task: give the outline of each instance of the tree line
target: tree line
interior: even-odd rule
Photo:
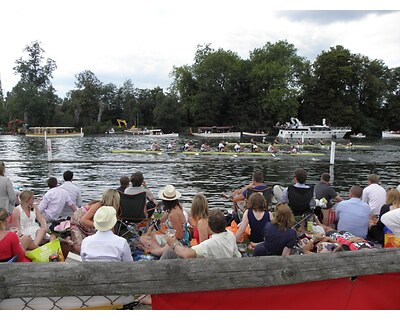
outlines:
[[[46,58],[39,42],[35,40],[24,48],[29,57],[16,60],[14,70],[20,77],[19,82],[4,96],[0,89],[0,124],[4,126],[13,119],[22,119],[31,126],[83,126],[86,132],[103,132],[104,128],[117,125],[116,119],[125,119],[129,125],[158,127],[167,132],[181,132],[189,127],[208,126],[232,126],[241,131],[273,130],[275,122],[285,123],[292,117],[297,117],[305,123],[318,124],[324,119],[331,125],[352,127],[354,132],[362,132],[368,135],[380,135],[384,129],[400,130],[400,67],[390,68],[381,60],[372,60],[362,54],[354,54],[342,46],[338,45],[320,53],[313,63],[297,54],[295,46],[286,41],[268,42],[262,47],[251,51],[248,59],[242,59],[237,53],[222,49],[215,50],[208,44],[197,46],[192,65],[175,66],[171,72],[172,83],[167,90],[157,87],[150,89],[138,89],[131,80],[127,80],[119,87],[112,83],[104,83],[89,69],[76,75],[75,88],[67,93],[64,100],[57,96],[51,80],[57,67],[55,60]]]

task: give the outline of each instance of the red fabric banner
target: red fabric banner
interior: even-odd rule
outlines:
[[[152,295],[152,310],[396,310],[400,309],[400,298],[399,294],[400,282],[400,273],[386,274],[365,276],[310,282],[299,284],[267,287],[225,290],[183,293],[176,293]]]

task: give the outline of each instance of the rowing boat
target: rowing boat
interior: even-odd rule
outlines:
[[[330,144],[323,145],[319,144],[300,144],[302,145],[294,144],[273,144],[277,147],[289,147],[294,146],[298,149],[308,148],[323,149],[330,149]],[[373,147],[370,145],[348,145],[336,144],[335,148],[338,149],[367,149]],[[244,142],[246,143],[240,143],[241,146],[248,147],[252,146],[252,143],[248,143]],[[261,143],[256,144],[260,147],[266,147],[270,144]],[[230,147],[231,146],[235,145],[235,143],[229,142],[225,144]]]
[[[240,153],[232,152],[206,151],[205,152],[197,151],[169,151],[161,150],[157,151],[151,150],[122,149],[113,149],[111,153],[124,153],[147,154],[155,154],[162,155],[160,154],[174,155],[178,154],[196,156],[202,155],[213,156],[211,155],[217,156],[221,155],[222,156],[255,156],[259,157],[266,156],[264,157],[275,156],[282,156],[280,155],[289,156],[324,156],[324,153],[306,152],[291,153],[285,152],[279,152],[275,154],[268,152],[238,152]]]
[[[166,152],[162,150],[152,150],[138,149],[140,150],[134,149],[114,149],[113,148],[112,153],[131,153],[148,154],[161,154]]]

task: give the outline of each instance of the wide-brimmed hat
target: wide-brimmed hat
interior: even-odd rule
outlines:
[[[172,185],[167,185],[164,189],[159,191],[158,194],[159,199],[170,201],[178,199],[181,197],[181,193],[175,189],[176,188]]]
[[[116,213],[116,209],[114,207],[110,206],[101,206],[96,212],[94,216],[94,227],[99,231],[105,231],[110,230],[113,228],[117,221]]]

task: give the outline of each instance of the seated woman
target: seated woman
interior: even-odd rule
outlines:
[[[372,219],[370,221],[370,225],[367,237],[367,239],[373,241],[377,242],[383,246],[384,244],[384,225],[381,220],[382,216],[388,212],[392,210],[400,208],[400,192],[395,188],[388,188],[386,195],[386,202],[381,208],[379,217],[377,221]]]
[[[260,243],[255,247],[254,256],[280,255],[285,256],[290,255],[292,248],[296,245],[297,239],[296,231],[292,227],[295,223],[294,217],[290,207],[286,204],[280,203],[276,205],[276,211],[272,221],[267,223],[264,229],[264,242]]]
[[[198,244],[208,239],[211,234],[211,231],[208,225],[209,208],[207,199],[204,195],[199,193],[199,194],[195,195],[192,201],[190,212],[190,216],[189,220],[191,225],[194,227],[193,232],[193,236],[197,243]]]
[[[26,235],[31,237],[33,241],[27,249],[32,250],[43,244],[43,240],[47,230],[46,220],[34,202],[34,193],[29,190],[23,190],[20,195],[20,205],[13,210],[12,215],[14,222],[15,226],[20,230],[20,235]],[[36,221],[40,222],[40,227],[39,225]]]
[[[0,262],[6,262],[17,256],[17,262],[30,262],[29,258],[26,258],[24,249],[21,245],[17,233],[6,230],[6,227],[8,215],[7,211],[3,208],[0,208]]]
[[[80,253],[82,240],[88,236],[96,233],[96,229],[94,227],[93,217],[98,209],[103,206],[112,206],[118,211],[120,203],[120,196],[118,191],[114,189],[108,189],[103,193],[101,201],[96,200],[91,202],[87,205],[82,207],[75,211],[72,217],[71,222],[71,239],[73,242],[73,247],[75,252]]]
[[[174,237],[182,244],[186,246],[190,245],[190,237],[188,228],[182,205],[180,204],[179,199],[181,197],[181,193],[175,189],[174,185],[167,185],[164,189],[159,191],[158,196],[163,202],[163,206],[165,211],[160,220],[163,224],[167,232],[175,232]],[[155,234],[153,226],[148,229],[147,234],[140,237],[140,242],[141,246],[145,251],[157,256],[162,256],[166,242],[166,239],[164,235]]]
[[[239,242],[243,233],[246,229],[249,224],[250,226],[250,249],[254,249],[257,244],[264,241],[264,229],[267,222],[271,222],[272,218],[272,214],[268,210],[268,204],[264,196],[260,193],[253,193],[249,198],[247,204],[248,209],[244,213],[242,220],[236,233],[237,242]]]

